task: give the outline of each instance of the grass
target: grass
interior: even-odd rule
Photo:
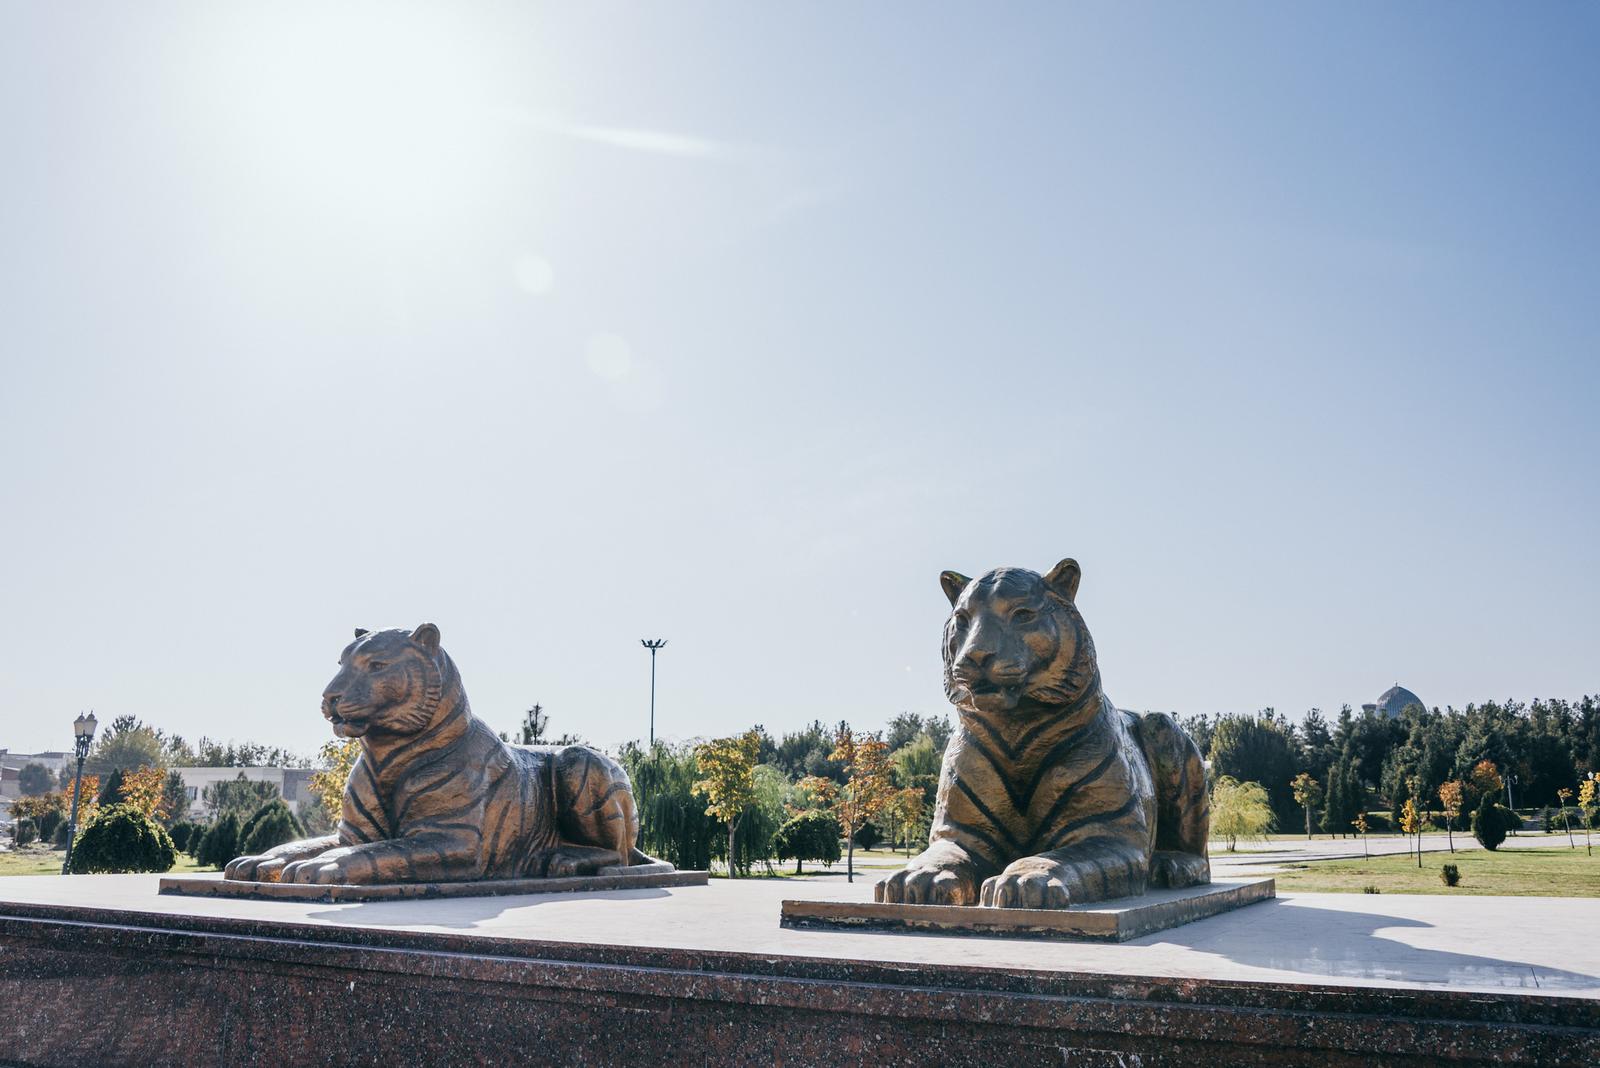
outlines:
[[[1327,861],[1288,865],[1276,877],[1278,891],[1360,893],[1367,886],[1376,886],[1380,893],[1573,897],[1600,897],[1600,856],[1588,857],[1581,846],[1577,849],[1557,848],[1520,849],[1491,852],[1477,849],[1452,854],[1427,853],[1419,870],[1414,854],[1358,860]],[[1453,888],[1444,885],[1440,873],[1443,863],[1455,863],[1461,872],[1461,883]]]
[[[63,850],[27,846],[21,849],[0,853],[0,876],[27,875],[59,875],[65,855]],[[179,853],[177,862],[168,874],[181,874],[216,871],[215,867],[201,866],[187,854]]]

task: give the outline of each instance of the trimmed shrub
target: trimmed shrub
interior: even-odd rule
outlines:
[[[1388,813],[1374,811],[1366,813],[1369,834],[1382,834],[1392,832],[1396,826]]]
[[[61,820],[57,825],[51,840],[54,848],[61,849],[66,849],[69,840],[71,827],[67,820]]]
[[[237,813],[230,810],[214,821],[202,837],[198,850],[194,855],[201,865],[221,868],[240,855],[238,848],[241,826]]]
[[[36,820],[39,841],[49,842],[55,839],[57,832],[57,828],[65,824],[66,816],[58,810],[52,809],[39,815]]]
[[[1379,894],[1380,892],[1379,888],[1374,884],[1368,884],[1362,887],[1362,892],[1366,894]]]
[[[871,850],[882,838],[882,832],[871,822],[867,822],[857,829],[853,837],[856,845],[863,850]]]
[[[175,848],[182,852],[192,852],[194,841],[203,831],[203,826],[187,820],[174,823],[169,829],[169,833],[174,843]]]
[[[1485,849],[1493,851],[1503,842],[1510,827],[1521,822],[1512,823],[1515,818],[1502,806],[1496,803],[1490,794],[1485,794],[1472,818],[1472,829],[1474,837]]]
[[[79,833],[73,845],[70,871],[76,873],[166,872],[176,862],[176,852],[166,831],[132,805],[118,804],[100,807]]]
[[[16,820],[13,824],[13,837],[15,845],[19,847],[30,843],[38,838],[38,828],[34,820],[24,817]]]
[[[272,800],[259,808],[241,828],[238,847],[240,856],[252,856],[261,854],[278,845],[298,839],[304,836],[301,826],[282,798]]]
[[[1458,885],[1460,881],[1460,874],[1458,866],[1452,863],[1443,864],[1440,875],[1442,882],[1449,887],[1454,887]]]

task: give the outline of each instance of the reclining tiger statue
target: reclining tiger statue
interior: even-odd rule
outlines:
[[[1119,712],[1104,695],[1092,639],[1074,602],[1082,570],[1069,558],[1043,576],[1025,569],[998,568],[974,580],[947,570],[940,579],[953,610],[944,630],[944,684],[960,720],[945,750],[928,848],[874,888],[876,900],[883,902],[1049,909],[1145,893],[1150,885],[1175,888],[1209,883],[1209,807],[1202,756],[1191,737],[1168,715]]]
[[[363,884],[593,875],[614,867],[649,864],[673,870],[634,848],[639,826],[629,778],[616,762],[586,746],[519,746],[507,744],[472,714],[455,664],[441,647],[438,627],[425,623],[414,630],[363,631],[341,652],[339,671],[323,692],[322,711],[338,737],[359,739],[361,748],[345,787],[337,833],[278,846],[261,855],[236,858],[225,867],[226,879],[327,884]]]

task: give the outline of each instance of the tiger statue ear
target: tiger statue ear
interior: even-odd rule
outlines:
[[[359,640],[365,636],[370,632],[365,628],[356,627],[354,630],[354,637]]]
[[[1081,577],[1081,566],[1071,557],[1062,560],[1043,577],[1046,584],[1052,591],[1070,603],[1075,602],[1075,597]]]
[[[953,571],[943,571],[940,576],[941,586],[953,607],[970,581],[968,577]]]
[[[411,640],[422,646],[431,656],[439,651],[441,638],[439,628],[431,623],[422,623],[411,635]]]

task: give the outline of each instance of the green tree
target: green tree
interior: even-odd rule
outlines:
[[[162,822],[169,827],[185,818],[190,804],[187,789],[181,774],[176,771],[168,771],[163,780],[162,795],[159,807],[162,814]]]
[[[241,855],[238,848],[241,828],[239,813],[235,808],[223,812],[211,825],[201,838],[199,847],[195,854],[197,860],[201,865],[219,868]]]
[[[238,856],[257,856],[278,845],[297,840],[304,836],[304,831],[287,805],[281,798],[276,798],[263,805],[241,826],[239,838]]]
[[[281,795],[277,785],[270,782],[247,779],[242,770],[235,779],[216,782],[206,786],[202,792],[202,797],[208,807],[215,813],[232,812],[240,814],[254,813],[261,805]]]
[[[694,791],[707,799],[706,813],[724,821],[727,827],[727,854],[730,879],[737,876],[735,841],[739,824],[746,811],[755,801],[754,769],[760,753],[760,735],[755,729],[741,735],[708,741],[697,746],[695,752],[701,778],[694,783]]]
[[[1259,783],[1238,781],[1228,776],[1221,776],[1214,781],[1211,794],[1211,833],[1226,838],[1228,851],[1235,851],[1238,838],[1262,838],[1274,828],[1275,820],[1266,791]]]
[[[1292,818],[1297,807],[1289,784],[1297,770],[1293,740],[1287,728],[1269,709],[1255,716],[1227,715],[1218,721],[1213,732],[1209,755],[1212,775],[1229,777],[1238,781],[1265,784],[1269,802],[1275,816],[1280,819]]]
[[[121,768],[114,768],[100,787],[97,797],[98,804],[107,806],[120,803],[122,799],[125,776]]]
[[[640,848],[649,854],[660,857],[685,870],[703,870],[709,867],[713,841],[724,834],[725,828],[705,811],[704,802],[695,794],[694,785],[700,775],[692,746],[671,746],[661,740],[646,748],[635,741],[625,745],[619,758],[632,783],[640,824]]]
[[[96,742],[85,762],[85,770],[104,777],[117,770],[126,771],[165,766],[167,755],[166,741],[160,731],[142,724],[133,715],[123,715],[115,718]]]
[[[831,864],[839,860],[841,853],[839,845],[842,831],[837,821],[829,813],[814,809],[796,815],[779,827],[773,842],[776,855],[780,860],[796,859],[795,875],[801,874],[803,861],[810,860]]]
[[[19,773],[19,787],[22,794],[28,796],[38,796],[50,792],[54,784],[54,777],[44,765],[31,761],[23,767]]]

